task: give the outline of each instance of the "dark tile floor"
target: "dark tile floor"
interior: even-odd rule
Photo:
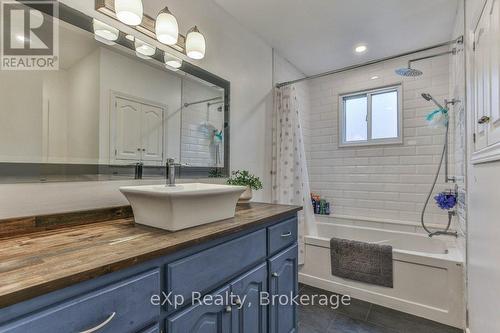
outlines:
[[[328,306],[315,305],[299,306],[298,313],[298,332],[301,333],[463,333],[461,330],[418,317],[362,301],[358,300],[352,299],[350,306],[342,306],[335,310]],[[323,294],[332,295],[329,292],[304,285],[300,285],[299,292],[301,295]]]

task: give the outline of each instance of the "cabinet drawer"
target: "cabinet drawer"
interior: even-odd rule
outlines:
[[[185,303],[191,299],[191,292],[199,292],[203,294],[215,288],[232,277],[249,267],[265,260],[266,256],[266,230],[260,230],[255,232],[209,249],[203,251],[191,256],[184,258],[167,265],[167,290],[175,295],[183,295]],[[172,306],[168,309],[172,311]]]
[[[294,218],[287,220],[276,225],[272,226],[267,229],[268,237],[268,244],[269,254],[273,254],[280,250],[285,248],[293,244],[297,239],[297,219],[295,216]]]
[[[74,332],[94,331],[99,333],[110,332],[118,332],[122,333],[137,332],[155,323],[159,319],[160,307],[151,304],[151,296],[160,293],[160,277],[159,270],[153,270],[122,281],[77,298],[68,301],[21,319],[6,326],[0,328],[1,333],[16,333],[35,332],[39,333]]]

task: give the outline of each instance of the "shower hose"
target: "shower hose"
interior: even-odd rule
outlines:
[[[424,217],[428,204],[436,186],[437,181],[442,167],[443,162],[448,151],[448,143],[449,125],[449,121],[447,121],[445,133],[445,141],[442,152],[438,168],[434,178],[433,184],[429,192],[424,204],[421,214],[421,224],[423,228],[428,234],[429,238],[438,235],[452,235],[456,236],[456,233],[449,231],[451,224],[453,215],[452,211],[448,213],[448,222],[445,230],[441,231],[437,231],[433,232],[425,225]],[[448,165],[445,166],[448,168]]]

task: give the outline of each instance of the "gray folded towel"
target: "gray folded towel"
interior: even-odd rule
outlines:
[[[331,264],[332,274],[336,276],[367,283],[393,288],[393,271],[392,246],[375,244],[343,239],[332,238],[330,242],[331,248]]]

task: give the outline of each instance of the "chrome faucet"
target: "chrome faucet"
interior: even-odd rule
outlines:
[[[173,187],[175,187],[175,178],[176,176],[175,171],[177,166],[188,166],[189,164],[176,163],[174,159],[172,158],[168,158],[166,162],[166,186]]]

